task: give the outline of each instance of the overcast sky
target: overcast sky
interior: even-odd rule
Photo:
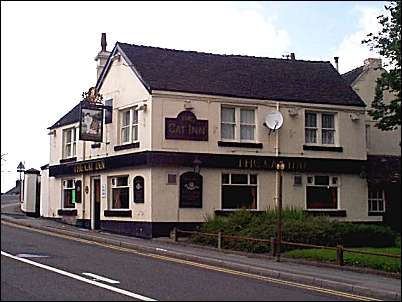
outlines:
[[[1,193],[13,187],[18,176],[16,169],[20,161],[24,161],[26,168],[39,168],[49,162],[49,138],[47,129],[81,100],[81,94],[96,83],[96,63],[94,59],[100,49],[101,32],[107,33],[107,49],[111,50],[116,42],[225,54],[237,54],[280,58],[293,51],[297,59],[333,61],[333,56],[339,56],[340,73],[345,72],[362,65],[365,58],[378,56],[360,42],[370,32],[378,33],[379,27],[376,17],[385,11],[383,1],[277,2],[83,2],[1,2]]]

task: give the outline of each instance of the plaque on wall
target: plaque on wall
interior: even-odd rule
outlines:
[[[202,208],[202,200],[203,182],[203,178],[200,174],[192,172],[185,172],[180,177],[180,191],[179,208]]]
[[[165,138],[168,139],[186,140],[203,141],[208,141],[208,120],[198,120],[194,114],[190,111],[181,111],[176,118],[165,118]]]
[[[136,176],[133,181],[134,195],[134,202],[137,203],[144,203],[144,178],[140,176]]]

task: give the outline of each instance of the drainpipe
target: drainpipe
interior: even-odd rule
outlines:
[[[276,172],[275,177],[276,175],[275,182],[275,206],[277,206],[279,195],[278,187],[279,181],[279,173],[277,169]],[[275,132],[276,136],[275,145],[275,155],[278,159],[279,155],[279,132],[277,129]],[[276,104],[276,109],[278,112],[280,108],[279,103],[278,101]]]
[[[85,220],[85,202],[87,193],[86,192],[85,176],[83,172],[82,186],[81,190],[82,198],[82,218],[84,222]],[[83,141],[83,160],[85,160],[86,154],[86,141]]]

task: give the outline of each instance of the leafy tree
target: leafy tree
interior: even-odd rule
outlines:
[[[388,59],[390,68],[389,72],[384,72],[377,81],[375,96],[372,105],[372,109],[369,110],[369,114],[377,122],[375,126],[384,131],[397,129],[401,124],[401,1],[390,1],[390,5],[385,5],[385,9],[389,11],[389,16],[380,15],[377,18],[383,29],[375,36],[371,33],[367,35],[367,39],[362,41],[363,44],[368,44],[371,50],[375,49],[379,51],[379,54]],[[383,93],[388,90],[397,97],[388,104],[384,103]]]

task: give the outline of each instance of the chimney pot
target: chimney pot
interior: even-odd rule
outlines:
[[[336,69],[339,73],[339,57],[337,56],[334,57],[336,68]]]
[[[102,33],[101,38],[101,51],[106,51],[107,42],[106,41],[106,33]]]
[[[296,60],[295,57],[295,53],[291,53],[290,56],[291,54],[291,60],[294,60],[292,61]]]

